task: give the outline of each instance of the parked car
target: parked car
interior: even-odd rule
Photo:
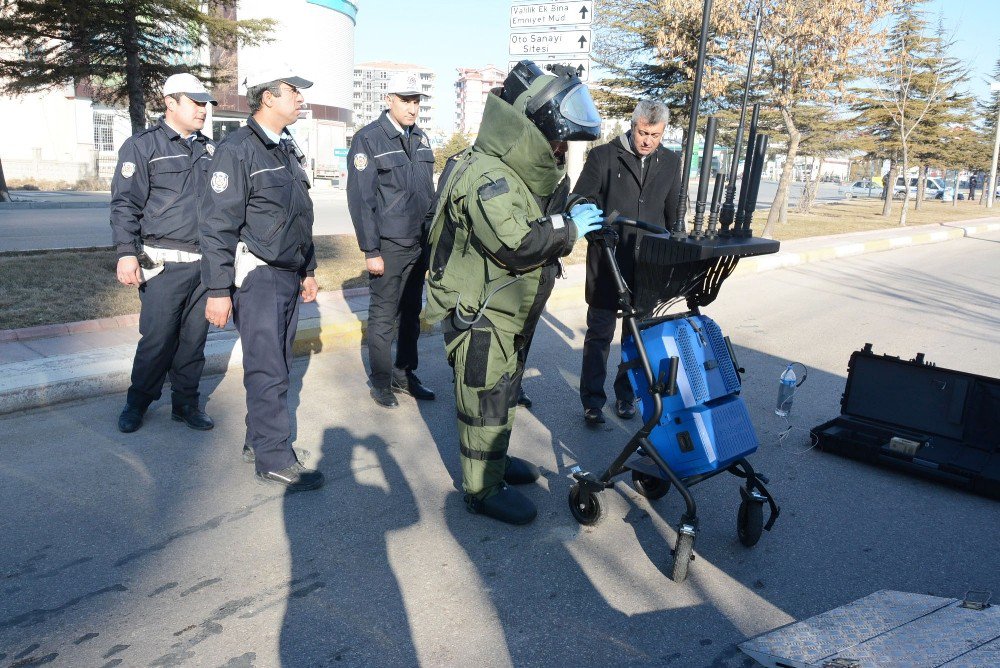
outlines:
[[[858,198],[877,198],[881,196],[882,191],[882,187],[870,180],[862,180],[853,182],[850,186],[841,186],[840,193],[845,199]]]
[[[924,192],[924,199],[941,199],[945,201],[951,201],[954,196],[954,189],[950,186],[946,186],[941,179],[934,177],[930,177],[926,179]],[[893,196],[896,199],[903,199],[905,185],[903,176],[898,176],[895,184]],[[915,198],[917,193],[918,181],[918,177],[909,177],[909,193],[911,198]]]

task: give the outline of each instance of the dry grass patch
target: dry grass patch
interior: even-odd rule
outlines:
[[[20,253],[7,253],[0,255],[0,329],[10,329],[94,319],[139,312],[138,291],[120,285],[115,278],[116,257],[112,248],[64,251],[39,251]]]
[[[844,200],[844,201],[818,205],[808,214],[802,214],[789,210],[787,223],[776,226],[774,239],[787,240],[898,227],[901,202],[894,202],[890,217],[883,217],[881,213],[883,204],[881,200]],[[907,214],[907,226],[941,223],[1000,215],[1000,210],[987,208],[971,201],[959,201],[955,204],[931,200],[922,202],[920,210],[914,209],[912,201]],[[767,210],[755,213],[753,229],[758,235],[766,222]]]
[[[111,248],[77,250],[14,252],[0,254],[0,329],[15,329],[47,324],[56,324],[138,313],[140,306],[137,290],[120,285],[115,278],[116,256]],[[315,240],[318,260],[317,279],[323,290],[338,290],[346,288],[367,286],[364,258],[353,235],[319,236]]]

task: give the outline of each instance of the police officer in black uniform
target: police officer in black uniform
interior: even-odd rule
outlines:
[[[417,340],[420,332],[420,313],[425,270],[423,222],[434,197],[433,174],[434,156],[425,133],[415,124],[422,94],[417,75],[403,72],[395,74],[388,83],[387,108],[377,120],[367,125],[354,135],[348,158],[348,203],[360,249],[364,252],[369,279],[370,299],[367,333],[372,398],[381,406],[396,407],[399,403],[392,392],[403,392],[421,400],[434,400],[435,394],[421,383],[414,372],[418,364]],[[393,365],[391,347],[398,320],[397,355]]]
[[[201,242],[204,255],[202,278],[209,292],[205,317],[216,326],[224,326],[232,312],[243,346],[244,385],[247,393],[247,436],[258,481],[286,486],[289,491],[316,489],[323,484],[323,473],[301,466],[293,451],[287,396],[293,344],[297,328],[300,293],[304,302],[314,302],[319,288],[313,275],[316,265],[312,233],[314,215],[308,176],[297,158],[297,149],[286,128],[295,122],[305,102],[300,91],[313,83],[295,75],[289,66],[272,62],[246,77],[247,102],[252,115],[245,126],[227,136],[218,148],[200,216]]]
[[[217,104],[200,81],[190,74],[175,74],[167,79],[163,89],[166,112],[157,124],[130,137],[120,148],[118,166],[112,181],[111,220],[113,242],[117,251],[117,278],[123,285],[138,286],[141,304],[139,329],[141,337],[136,350],[126,404],[118,419],[118,430],[128,433],[138,430],[149,405],[160,397],[165,378],[169,372],[172,394],[172,418],[200,431],[213,428],[213,420],[200,409],[198,387],[204,364],[204,350],[208,324],[202,316],[207,293],[201,283],[197,213],[215,148],[214,143],[200,132],[206,120],[206,104]]]

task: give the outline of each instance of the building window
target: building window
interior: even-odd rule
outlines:
[[[222,140],[229,134],[239,129],[242,124],[240,120],[216,119],[212,120],[213,139],[217,142]]]
[[[113,112],[93,111],[93,120],[94,148],[100,152],[114,152],[113,129]]]

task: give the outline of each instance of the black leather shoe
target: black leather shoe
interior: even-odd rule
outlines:
[[[589,425],[595,425],[604,424],[606,420],[603,415],[602,410],[597,408],[588,408],[584,410],[584,420]]]
[[[375,402],[381,406],[389,408],[394,408],[399,405],[398,401],[390,388],[373,388],[371,390],[371,395]]]
[[[306,491],[320,488],[324,482],[324,477],[321,471],[304,468],[301,464],[296,463],[286,468],[278,471],[256,473],[256,478],[260,483],[283,485],[291,492]]]
[[[617,400],[615,406],[615,411],[617,416],[622,419],[627,420],[634,418],[637,413],[634,402],[622,400]]]
[[[389,387],[393,391],[408,394],[418,400],[433,400],[437,397],[434,392],[422,384],[418,377],[411,372],[407,372],[405,381],[400,381],[393,377]]]
[[[121,433],[131,433],[136,431],[141,427],[145,410],[128,404],[126,404],[119,416],[118,423],[118,428]]]
[[[246,463],[255,463],[255,453],[249,444],[244,444],[242,454],[243,461]],[[308,459],[310,452],[304,449],[293,448],[293,452],[300,465],[303,460]]]
[[[530,408],[532,406],[532,402],[531,398],[527,395],[522,386],[520,387],[517,401],[517,404],[526,408]]]
[[[507,464],[504,475],[504,482],[510,485],[516,485],[529,484],[535,482],[541,475],[539,468],[533,464],[523,459],[517,457],[507,456]]]
[[[172,420],[183,422],[192,429],[203,431],[211,430],[214,426],[214,421],[203,411],[197,405],[187,405],[173,408],[171,416]]]
[[[525,496],[516,490],[504,484],[497,493],[485,499],[478,499],[470,495],[466,495],[465,499],[469,512],[476,514],[482,514],[505,523],[516,525],[528,524],[535,519],[537,512],[535,505]]]

